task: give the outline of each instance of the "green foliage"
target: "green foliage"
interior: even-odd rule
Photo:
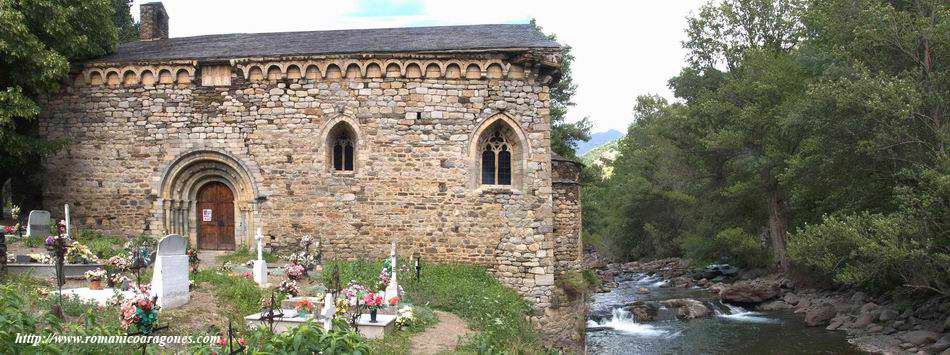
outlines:
[[[89,230],[81,230],[76,237],[75,240],[89,248],[91,252],[101,259],[107,259],[123,252],[123,247],[125,242],[124,238],[116,236],[110,236]]]
[[[466,320],[471,328],[479,332],[479,339],[490,344],[497,349],[540,348],[538,334],[524,316],[531,313],[531,308],[516,291],[503,285],[482,267],[467,265],[441,264],[431,264],[425,263],[421,271],[422,280],[417,280],[404,271],[399,279],[405,292],[404,299],[414,304],[442,310],[453,313]],[[382,266],[382,261],[324,261],[325,270],[339,268],[343,287],[351,279],[363,284],[375,284]],[[408,270],[408,265],[400,263],[400,270]],[[467,349],[474,350],[471,341]]]
[[[343,324],[338,324],[330,332],[325,332],[321,326],[311,320],[304,324],[294,327],[283,333],[273,333],[266,327],[256,327],[252,329],[242,338],[245,342],[247,353],[252,354],[368,354],[370,349],[366,341],[356,332],[349,329]],[[195,344],[189,349],[189,353],[196,354],[228,354],[232,349],[216,344]],[[236,339],[232,346],[237,348]]]
[[[216,257],[220,263],[228,262],[242,264],[246,263],[248,261],[257,259],[256,249],[237,247],[234,252]],[[263,251],[262,255],[265,261],[269,263],[273,263],[277,262],[277,256],[267,251]]]
[[[756,236],[747,233],[738,227],[720,231],[712,238],[703,238],[695,236],[687,236],[683,241],[685,254],[692,259],[706,263],[722,262],[742,267],[763,268],[771,265],[771,259],[769,251]]]
[[[64,311],[72,317],[78,317],[77,321],[63,322],[48,311],[55,302],[51,299],[38,296],[33,286],[35,282],[20,278],[6,279],[0,287],[0,353],[19,354],[85,354],[120,353],[132,350],[128,344],[93,344],[79,343],[59,344],[55,343],[21,344],[15,342],[17,334],[35,334],[47,338],[57,335],[72,336],[84,336],[97,335],[108,336],[124,334],[119,327],[118,314],[116,310],[97,308],[90,304],[79,305],[71,304],[76,302],[64,300]]]
[[[798,1],[794,0],[729,0],[710,2],[688,21],[686,48],[691,64],[669,83],[679,101],[672,103],[654,96],[638,97],[634,122],[618,146],[619,153],[610,178],[587,180],[583,192],[585,241],[614,258],[685,256],[702,261],[725,261],[750,267],[767,266],[785,256],[782,240],[788,238],[794,246],[793,263],[826,280],[883,291],[901,287],[947,293],[946,257],[950,251],[947,142],[950,132],[946,117],[950,88],[946,59],[950,57],[950,4],[943,2],[892,2],[873,0]]]
[[[210,284],[210,288],[220,308],[226,311],[225,316],[237,324],[244,324],[244,316],[260,311],[260,300],[264,297],[269,297],[270,293],[266,290],[260,288],[253,280],[239,276],[229,274],[213,269],[203,269],[193,274],[193,280],[196,284],[206,282]]]

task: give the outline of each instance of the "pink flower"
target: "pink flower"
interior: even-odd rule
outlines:
[[[243,275],[243,277],[250,279],[253,278],[252,273],[250,272],[244,272]]]

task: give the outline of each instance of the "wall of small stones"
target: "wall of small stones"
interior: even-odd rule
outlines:
[[[560,274],[565,272],[578,271],[582,268],[581,264],[583,248],[581,240],[582,222],[582,209],[580,197],[580,177],[581,165],[575,161],[557,160],[552,160],[552,179],[554,194],[554,228],[556,273]]]
[[[477,263],[492,268],[500,280],[515,288],[540,309],[550,304],[555,268],[554,214],[550,151],[549,88],[539,83],[536,69],[525,63],[507,63],[501,55],[454,55],[450,58],[291,58],[234,60],[226,64],[225,78],[221,78],[220,63],[204,65],[194,62],[138,63],[120,66],[103,63],[88,65],[61,94],[49,99],[40,121],[41,133],[48,138],[68,138],[71,145],[46,161],[45,202],[53,212],[66,201],[73,204],[74,221],[80,227],[121,235],[144,234],[159,235],[167,230],[157,188],[171,162],[188,153],[205,150],[222,152],[240,161],[256,179],[255,219],[274,243],[290,243],[306,233],[322,239],[326,258],[371,258],[386,255],[390,240],[398,240],[400,254],[420,256],[423,260]],[[525,138],[524,184],[509,189],[471,186],[473,133],[487,120],[501,117],[516,125]],[[356,172],[341,173],[331,170],[324,145],[328,124],[345,118],[359,131]]]

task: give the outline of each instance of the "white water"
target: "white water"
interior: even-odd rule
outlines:
[[[715,311],[716,316],[720,318],[741,322],[771,324],[781,324],[780,320],[768,318],[758,312],[747,311],[742,307],[724,303],[720,303],[729,309],[729,313],[725,314],[717,309]]]
[[[588,327],[599,327],[608,328],[629,334],[644,336],[660,336],[666,334],[667,331],[659,329],[651,325],[638,323],[634,320],[631,314],[622,308],[613,308],[611,318],[598,323],[592,320],[588,320]]]

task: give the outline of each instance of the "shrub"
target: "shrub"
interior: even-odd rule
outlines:
[[[238,338],[244,340],[249,353],[278,354],[369,354],[369,347],[362,336],[348,328],[345,323],[337,322],[332,330],[328,332],[323,331],[322,326],[315,323],[311,320],[304,324],[294,327],[283,333],[273,333],[266,327],[257,327],[248,332],[246,337]],[[190,353],[197,354],[212,354],[227,353],[231,350],[219,344],[196,344],[190,348]],[[239,344],[233,344],[236,348]]]
[[[768,267],[771,263],[770,252],[759,239],[739,228],[731,228],[720,231],[712,239],[696,235],[689,235],[685,237],[682,243],[687,256],[692,259],[707,263],[718,262],[727,263],[742,267],[757,268]]]
[[[931,239],[924,236],[920,227],[914,219],[902,214],[887,215],[864,213],[858,215],[826,216],[820,224],[804,226],[789,241],[789,255],[793,261],[822,277],[839,284],[858,286],[875,293],[885,292],[904,285],[946,293],[950,290],[947,286],[950,279],[947,268],[950,263],[950,255]]]
[[[400,263],[399,267],[401,271],[399,282],[405,292],[404,299],[414,304],[426,306],[447,311],[455,314],[467,321],[470,327],[480,332],[477,340],[496,349],[539,348],[537,333],[525,317],[531,314],[532,310],[525,300],[514,290],[503,285],[484,268],[470,265],[444,264],[423,264],[421,280],[416,280],[407,263]],[[325,270],[339,269],[341,284],[354,280],[362,284],[373,284],[378,280],[379,272],[383,265],[381,261],[325,261]],[[476,344],[470,343],[466,347],[473,351]],[[331,273],[325,272],[324,277]]]

